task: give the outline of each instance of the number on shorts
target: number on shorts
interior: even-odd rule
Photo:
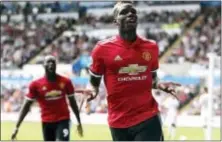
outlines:
[[[66,137],[68,136],[69,132],[70,131],[66,128],[64,129],[63,130],[63,136]]]

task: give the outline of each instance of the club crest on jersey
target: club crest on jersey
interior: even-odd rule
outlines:
[[[46,86],[43,86],[42,89],[43,91],[47,90]]]
[[[142,58],[147,61],[150,61],[151,59],[152,58],[150,53],[146,51],[147,52],[143,52],[142,54]]]
[[[65,85],[62,81],[59,85],[61,89],[63,89]]]
[[[128,65],[128,67],[121,67],[119,71],[120,74],[123,74],[136,75],[140,73],[145,72],[147,70],[147,66],[140,66],[137,64],[132,64]]]
[[[115,61],[121,61],[123,59],[118,55],[117,55],[114,60]]]

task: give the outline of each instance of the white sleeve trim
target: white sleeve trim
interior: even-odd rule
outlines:
[[[36,100],[33,98],[31,98],[27,96],[24,97],[28,100],[32,101]]]
[[[75,95],[73,94],[69,95],[66,96],[71,97]]]
[[[150,72],[157,72],[158,69],[154,70]]]
[[[89,69],[89,73],[93,76],[99,78],[103,77],[101,76],[103,75],[98,75],[94,73]]]

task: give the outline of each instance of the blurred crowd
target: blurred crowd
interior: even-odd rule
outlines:
[[[50,1],[46,2],[36,2],[38,1],[32,2],[25,2],[7,1],[9,2],[5,2],[1,3],[1,13],[4,14],[29,14],[27,15],[32,14],[38,13],[39,14],[44,13],[48,13],[65,12],[69,12],[76,11],[78,8],[78,3],[80,3],[76,1],[64,2],[57,2],[59,1],[54,2]]]
[[[6,88],[5,86],[1,85],[1,111],[6,112],[18,112],[20,109],[24,100],[24,95],[27,91],[26,92],[27,88],[26,90],[27,87],[16,88],[10,87],[12,88]]]
[[[221,49],[220,51],[221,45],[221,10],[220,8],[216,9],[216,8],[208,12],[203,15],[203,19],[199,21],[199,23],[184,36],[183,36],[178,48],[175,49],[172,55],[168,57],[169,58],[165,61],[168,63],[177,63],[187,61],[194,63],[207,64],[208,60],[207,53],[212,52],[216,53],[219,57],[221,54]]]
[[[9,1],[7,2],[2,2],[0,5],[0,9],[2,14],[20,14],[27,13],[25,14],[40,13],[53,13],[68,12],[72,12],[77,11],[81,8],[83,7],[90,8],[102,8],[113,7],[113,6],[115,3],[115,1],[105,1],[107,2],[101,1],[97,1],[93,2],[89,1],[48,1],[42,2],[44,1],[27,2]],[[194,3],[198,4],[198,2],[188,1],[134,1],[134,4],[139,6],[140,5],[162,5],[166,4],[170,5],[177,4],[189,4]]]
[[[1,68],[15,68],[19,67],[24,63],[26,63],[29,59],[37,54],[43,48],[52,42],[58,35],[59,34],[69,26],[68,24],[72,23],[72,20],[68,19],[65,20],[60,18],[56,18],[58,19],[48,21],[38,20],[26,23],[24,21],[14,22],[16,21],[11,21],[8,23],[2,23],[1,26]]]

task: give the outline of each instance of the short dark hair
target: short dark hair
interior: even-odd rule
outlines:
[[[113,10],[113,14],[114,20],[117,15],[119,7],[123,4],[132,4],[133,6],[133,1],[123,1],[121,0],[117,2],[114,6]]]

